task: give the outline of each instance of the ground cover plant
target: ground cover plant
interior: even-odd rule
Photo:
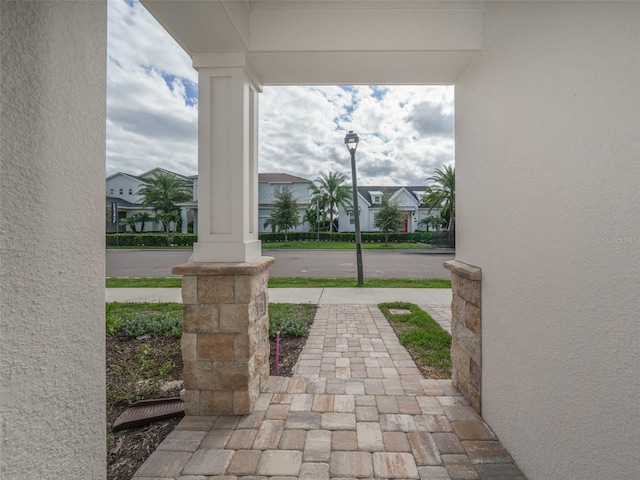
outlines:
[[[134,277],[126,278],[122,277],[118,278],[113,277],[106,279],[106,288],[181,288],[182,284],[182,277]]]
[[[353,278],[330,278],[296,277],[276,278],[271,276],[269,283],[269,288],[308,288],[357,287],[357,280]],[[182,277],[150,277],[148,278],[106,278],[106,288],[180,288],[182,283]],[[451,288],[451,281],[447,279],[406,279],[402,278],[396,279],[365,279],[363,287],[370,288]]]
[[[403,302],[382,303],[378,306],[393,328],[401,343],[408,351],[425,378],[451,378],[451,361],[450,357],[451,335],[440,327],[434,319],[415,304]],[[403,311],[407,313],[393,313],[396,311]]]
[[[175,303],[108,303],[106,307],[106,353],[107,385],[106,396],[107,418],[107,446],[108,480],[129,480],[144,461],[179,422],[178,418],[154,422],[150,425],[116,432],[111,432],[111,425],[133,402],[144,399],[172,397],[178,396],[182,386],[182,357],[180,348],[182,305]],[[273,375],[277,326],[280,326],[280,376],[289,376],[303,347],[317,307],[313,305],[270,304],[271,371]]]

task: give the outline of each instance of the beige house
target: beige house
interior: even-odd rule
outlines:
[[[479,402],[479,410],[530,480],[568,480],[637,479],[639,468],[640,337],[638,271],[640,263],[639,179],[640,69],[640,2],[403,1],[192,1],[148,0],[143,3],[191,55],[199,74],[199,241],[194,250],[195,272],[203,264],[259,262],[267,269],[258,238],[257,114],[261,85],[348,84],[454,84],[456,93],[457,273],[477,283],[475,330],[480,332],[455,353],[480,377],[468,395]],[[0,309],[0,476],[13,479],[34,478],[103,479],[105,475],[104,237],[106,1],[86,2],[0,1],[1,102]],[[459,365],[456,381],[464,383],[469,373]],[[499,221],[487,228],[486,212]],[[457,307],[463,293],[453,287]]]

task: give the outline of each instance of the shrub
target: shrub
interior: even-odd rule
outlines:
[[[448,240],[447,232],[433,232],[420,231],[412,233],[390,233],[388,239],[388,243],[420,243],[440,245],[446,245]],[[355,233],[351,232],[338,232],[334,233],[322,232],[319,234],[311,232],[289,232],[287,241],[314,241],[318,240],[328,242],[350,242],[355,243]],[[381,232],[361,232],[361,239],[363,243],[385,243],[385,234]],[[266,243],[280,243],[285,242],[285,233],[273,233],[263,232],[259,234],[259,239]]]
[[[281,336],[299,337],[307,334],[312,323],[317,306],[308,304],[269,304],[269,339],[275,339],[279,327]]]
[[[106,245],[109,246],[158,246],[167,246],[167,234],[160,232],[156,233],[143,233],[139,234],[127,233],[119,233],[121,234],[109,233],[106,236]],[[197,239],[197,235],[176,233],[171,235],[172,245],[181,246],[192,246]]]
[[[123,233],[117,234],[109,232],[106,236],[106,246],[117,246],[161,247],[167,246],[167,234],[160,232],[155,233]],[[447,231],[433,232],[419,232],[410,233],[395,233],[389,234],[389,243],[421,243],[439,245],[449,245],[452,241]],[[355,232],[339,232],[333,233],[323,232],[319,234],[311,232],[289,232],[286,241],[314,241],[319,240],[325,242],[348,242],[355,243]],[[177,233],[171,235],[173,246],[192,246],[197,240],[197,235]],[[266,243],[285,243],[285,233],[274,233],[262,232],[258,234],[260,240]],[[380,232],[361,232],[362,243],[385,243],[385,234]]]
[[[309,326],[301,318],[291,318],[287,319],[282,319],[277,322],[270,322],[269,327],[269,338],[272,339],[276,338],[277,331],[279,326],[281,336],[299,337],[304,335],[309,331]]]
[[[131,313],[124,313],[120,318],[120,326],[126,335],[136,337],[149,334],[156,335],[162,335],[176,337],[181,337],[182,331],[181,325],[182,313],[164,312],[133,312]]]
[[[106,335],[108,336],[112,335],[121,329],[121,323],[120,318],[116,315],[107,312],[106,317]]]

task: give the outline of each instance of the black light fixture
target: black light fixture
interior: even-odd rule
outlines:
[[[359,136],[351,130],[346,134],[345,139],[345,143],[347,147],[351,154],[354,154],[357,148],[359,141]]]
[[[360,209],[358,205],[358,198],[356,172],[355,155],[359,141],[358,135],[351,130],[346,135],[344,141],[350,153],[351,157],[352,180],[353,186],[353,214],[355,218],[355,234],[356,252],[357,268],[358,286],[363,286],[363,274],[362,253],[361,242],[360,221],[359,217]]]

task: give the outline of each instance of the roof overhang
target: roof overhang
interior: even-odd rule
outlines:
[[[365,0],[142,0],[143,4],[190,55],[196,68],[204,66],[231,66],[222,64],[210,65],[212,59],[222,63],[240,53],[263,85],[348,84],[452,84],[467,67],[482,46],[483,1]]]

